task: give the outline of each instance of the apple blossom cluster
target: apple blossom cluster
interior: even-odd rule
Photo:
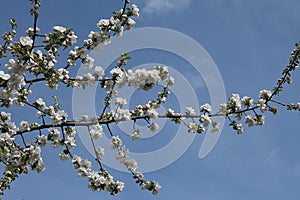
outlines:
[[[0,179],[0,194],[3,194],[5,189],[9,188],[11,182],[17,178],[19,174],[28,173],[30,165],[31,170],[35,170],[38,172],[42,172],[45,168],[43,161],[41,157],[41,148],[34,143],[31,143],[23,147],[15,143],[15,136],[19,128],[11,120],[11,114],[3,112],[0,113],[0,128],[1,132],[0,137],[0,162],[5,163],[5,169],[3,173],[3,178]],[[27,122],[24,121],[20,124],[25,128],[29,127]]]
[[[110,44],[111,40],[110,39],[112,34],[118,37],[122,36],[124,29],[131,30],[134,26],[136,22],[130,17],[135,17],[136,19],[139,15],[139,10],[137,6],[133,4],[131,8],[123,9],[119,11],[114,12],[114,16],[113,16],[109,19],[101,19],[97,24],[100,30],[97,32],[91,31],[89,35],[89,39],[88,39],[84,41],[86,46],[90,49],[100,49],[109,44]]]
[[[136,172],[137,167],[138,169],[137,162],[133,159],[131,159],[128,157],[129,151],[123,144],[122,146],[122,140],[117,136],[113,136],[110,142],[111,146],[112,149],[118,152],[118,155],[116,156],[116,160],[121,164],[125,166],[129,171],[133,173],[133,178],[138,180],[135,182],[138,183],[144,191],[144,189],[146,189],[153,192],[151,193],[153,194],[157,194],[161,187],[158,182],[152,181],[147,181],[144,179],[144,175],[140,172]]]
[[[157,194],[158,194],[158,193],[161,188],[160,184],[158,182],[152,181],[145,181],[144,178],[143,174],[139,172],[137,172],[133,174],[133,178],[136,179],[136,183],[138,183],[144,191],[145,189],[153,192],[151,193],[155,195]]]
[[[78,155],[74,155],[72,159],[72,162],[74,167],[77,171],[79,176],[83,178],[85,178],[89,181],[89,185],[87,186],[92,189],[90,190],[97,191],[101,191],[103,190],[108,192],[112,195],[115,195],[122,191],[124,187],[124,183],[122,182],[113,180],[113,178],[107,171],[102,168],[99,172],[95,171],[92,170],[92,164],[90,161],[83,159],[79,156]]]
[[[227,103],[220,104],[220,107],[218,112],[214,114],[211,113],[212,109],[210,105],[206,103],[206,104],[200,106],[200,115],[197,115],[195,111],[192,107],[187,107],[185,114],[175,113],[173,109],[168,109],[166,114],[164,116],[171,118],[172,121],[178,124],[182,124],[186,125],[189,133],[202,133],[205,131],[205,127],[211,125],[211,132],[215,132],[219,131],[219,124],[213,121],[212,117],[221,116],[226,117],[230,122],[229,126],[231,126],[240,135],[243,131],[243,124],[249,127],[256,126],[262,126],[265,122],[265,112],[270,112],[275,115],[278,113],[278,109],[276,105],[283,106],[288,110],[295,110],[300,111],[300,103],[292,104],[294,103],[284,104],[278,101],[274,100],[274,96],[277,96],[282,91],[284,83],[291,84],[292,81],[291,74],[299,66],[300,52],[300,43],[296,43],[296,48],[292,51],[288,66],[284,68],[281,79],[279,78],[276,86],[272,91],[264,89],[259,92],[259,100],[255,103],[253,98],[246,96],[241,98],[239,94],[232,94]],[[191,119],[191,122],[185,122],[186,118]]]
[[[125,186],[123,182],[116,180],[102,167],[102,161],[105,155],[105,150],[100,146],[95,146],[95,140],[100,140],[106,129],[111,136],[110,146],[116,153],[116,160],[130,172],[138,185],[144,190],[157,194],[161,188],[158,182],[145,180],[143,174],[137,171],[139,165],[134,159],[129,157],[129,151],[118,135],[112,133],[110,126],[124,121],[133,122],[131,140],[138,140],[142,134],[136,127],[136,120],[145,120],[148,124],[148,128],[153,132],[158,131],[159,125],[154,121],[160,118],[168,118],[174,123],[186,126],[189,133],[203,133],[207,130],[214,132],[220,131],[220,124],[214,121],[214,117],[222,116],[229,120],[229,125],[240,135],[245,127],[260,126],[264,124],[267,112],[277,114],[278,110],[277,106],[283,106],[290,110],[300,111],[300,103],[285,104],[274,99],[282,91],[285,83],[292,84],[291,73],[299,67],[300,51],[300,43],[296,43],[296,48],[292,51],[288,66],[285,67],[273,90],[261,90],[257,102],[253,98],[235,93],[230,96],[227,102],[222,103],[216,113],[212,112],[212,107],[208,102],[198,107],[199,113],[192,107],[187,107],[184,113],[177,113],[169,107],[165,113],[159,113],[158,108],[167,101],[170,93],[169,88],[174,84],[174,80],[170,75],[167,67],[161,66],[154,66],[152,70],[140,69],[135,70],[127,69],[127,62],[131,59],[127,52],[122,54],[115,67],[108,73],[100,66],[94,66],[94,60],[89,54],[89,50],[100,49],[111,43],[111,36],[121,37],[124,30],[131,30],[136,23],[133,18],[139,17],[139,8],[135,5],[128,6],[131,1],[125,0],[123,9],[113,12],[113,16],[108,19],[101,19],[97,24],[98,31],[91,31],[83,46],[76,46],[71,50],[78,38],[71,28],[66,28],[62,26],[53,26],[52,32],[43,34],[37,26],[37,22],[39,15],[38,11],[41,5],[39,0],[30,0],[33,6],[30,12],[34,19],[34,25],[28,28],[25,35],[16,38],[17,23],[13,18],[10,23],[12,29],[2,35],[3,45],[0,45],[0,58],[3,62],[0,66],[0,106],[9,110],[15,104],[20,107],[28,107],[34,110],[38,121],[31,122],[22,120],[18,123],[13,121],[12,114],[2,111],[0,113],[0,163],[4,165],[3,176],[0,180],[0,195],[10,188],[10,184],[22,174],[27,174],[30,169],[41,173],[45,168],[41,154],[41,147],[48,145],[52,147],[62,149],[58,155],[61,160],[70,160],[79,176],[87,180],[89,188],[94,191],[106,191],[113,195],[119,194]],[[47,106],[45,99],[32,97],[33,85],[43,81],[50,89],[58,89],[60,85],[81,89],[98,84],[106,93],[100,115],[91,117],[84,115],[79,119],[70,120],[66,111],[60,108],[60,104],[57,97],[53,96],[53,105]],[[132,110],[124,108],[127,103],[126,99],[118,96],[118,90],[125,86],[132,87],[137,90],[149,91],[162,82],[162,90],[157,95],[156,99],[149,101],[143,105],[138,105]],[[95,161],[99,166],[99,170],[94,170],[92,166],[93,162],[72,154],[72,150],[76,147],[76,126],[83,126],[87,128],[94,150]],[[82,65],[89,70],[85,75],[75,77],[71,76],[70,70],[77,65],[80,60]],[[58,58],[64,50],[68,50],[65,67],[58,67]],[[34,141],[27,141],[24,135],[29,132],[35,134]]]

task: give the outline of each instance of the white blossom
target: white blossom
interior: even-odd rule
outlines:
[[[122,142],[120,138],[118,137],[120,136],[113,136],[110,142],[110,145],[113,150],[115,150],[119,148],[122,144]]]
[[[253,99],[247,96],[244,96],[241,100],[242,106],[248,108],[253,105]]]
[[[102,147],[98,146],[95,150],[96,157],[98,161],[101,161],[103,159],[104,155],[104,149]]]
[[[267,100],[271,97],[272,93],[271,91],[267,90],[263,89],[265,90],[261,90],[259,94],[260,98],[266,100]]]
[[[139,139],[141,135],[139,130],[137,129],[135,130],[134,130],[131,136],[131,139],[134,140]]]
[[[125,161],[125,166],[130,170],[135,171],[138,167],[138,166],[137,162],[133,159],[129,159]]]
[[[221,131],[220,130],[220,124],[216,122],[212,122],[212,127],[211,132],[213,133]]]
[[[119,163],[124,164],[125,164],[125,162],[128,158],[129,150],[125,147],[123,146],[122,148],[118,148],[118,156],[117,154],[116,159]]]
[[[71,43],[71,45],[75,44],[77,41],[77,37],[72,30],[68,36],[67,36],[69,40]]]
[[[116,99],[116,104],[120,105],[121,106],[125,105],[126,103],[127,105],[127,100],[119,97],[117,98]]]
[[[128,18],[127,22],[126,27],[127,30],[131,30],[134,26],[136,23],[133,19],[129,18]]]
[[[35,102],[35,103],[38,107],[39,109],[43,110],[46,106],[46,105],[43,99],[42,98],[38,98]]]
[[[257,104],[258,107],[259,105],[261,112],[264,112],[268,110],[268,106],[266,104],[264,99],[260,99]]]
[[[185,112],[187,116],[191,116],[196,114],[195,110],[191,107],[186,107],[186,112]]]
[[[158,118],[159,113],[154,109],[149,109],[147,112],[147,113],[149,116],[149,117],[154,119]]]
[[[245,117],[245,122],[248,126],[249,127],[250,127],[256,124],[254,116],[248,115]]]
[[[98,27],[103,28],[107,27],[109,25],[110,21],[107,19],[101,19],[97,24]]]
[[[85,68],[90,69],[92,68],[94,63],[94,59],[88,55],[87,55],[83,61],[83,64]]]
[[[88,115],[82,115],[81,117],[82,121],[88,121]]]
[[[120,121],[127,121],[131,120],[131,114],[129,110],[127,109],[118,109],[117,112],[114,113],[114,116],[115,120]]]
[[[174,85],[175,79],[173,77],[169,77],[168,81],[167,79],[167,84],[170,86]]]
[[[14,75],[9,78],[11,79],[8,79],[8,84],[9,88],[11,88],[13,90],[17,91],[21,89],[23,85],[25,85],[26,84],[24,78],[24,76],[23,75],[15,74]]]
[[[139,17],[139,8],[134,4],[132,4],[132,11],[133,15],[135,18]]]
[[[58,32],[63,33],[66,31],[66,28],[62,26],[55,26],[54,25],[53,30]]]
[[[211,124],[211,117],[208,116],[210,115],[205,114],[203,115],[201,115],[199,121],[205,125],[203,126],[209,126],[207,125]]]
[[[59,158],[64,161],[69,159],[69,155],[63,151],[59,153]]]
[[[21,120],[20,125],[22,128],[22,130],[26,130],[29,131],[30,129],[30,124],[26,121],[22,121]]]
[[[240,110],[241,108],[241,102],[239,94],[232,94],[232,95],[229,99],[233,104],[235,110]]]
[[[238,123],[240,124],[236,124],[236,129],[238,134],[241,134],[243,132],[243,128],[242,124]]]
[[[198,125],[196,123],[192,122],[193,123],[189,123],[188,126],[188,132],[191,133],[196,133],[198,129]]]
[[[90,73],[88,73],[84,75],[82,79],[88,86],[91,86],[95,85],[96,81],[95,83],[95,77]]]
[[[159,125],[156,123],[150,123],[152,124],[148,125],[148,128],[153,132],[157,131],[159,129]]]
[[[44,146],[47,144],[47,136],[43,135],[39,135],[41,136],[38,136],[38,144],[43,147]]]
[[[210,113],[212,110],[211,105],[207,103],[205,103],[205,104],[200,106],[201,113],[202,112],[206,112]]]
[[[10,75],[9,74],[5,74],[4,71],[0,70],[0,78],[4,80],[8,80],[10,77]]]
[[[94,70],[94,74],[95,78],[98,78],[96,79],[100,78],[101,79],[103,77],[104,73],[104,69],[100,66],[96,66]]]
[[[27,36],[25,37],[22,36],[22,38],[21,36],[19,40],[20,42],[23,46],[32,47],[33,41],[30,37]]]
[[[93,125],[93,127],[90,131],[90,132],[92,139],[96,140],[101,137],[102,137],[103,133],[103,129],[101,125],[97,124],[95,125]]]
[[[170,108],[167,110],[167,115],[174,116],[175,114],[174,110]]]

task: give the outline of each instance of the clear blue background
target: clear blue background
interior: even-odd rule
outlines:
[[[198,151],[204,136],[198,136],[188,151],[178,160],[170,166],[161,170],[146,174],[146,178],[158,180],[163,187],[158,196],[152,196],[149,192],[140,190],[129,174],[111,170],[112,174],[125,182],[126,186],[123,192],[116,197],[112,197],[104,192],[91,192],[87,187],[87,182],[78,177],[70,162],[61,162],[56,154],[60,151],[49,148],[44,148],[43,155],[47,170],[41,174],[32,173],[23,176],[12,184],[12,190],[6,192],[4,199],[90,199],[168,199],[179,200],[188,199],[192,200],[201,199],[209,200],[222,199],[263,200],[299,199],[300,193],[299,124],[300,120],[298,112],[288,112],[281,108],[278,116],[266,115],[266,126],[255,128],[245,128],[244,135],[237,135],[230,128],[225,127],[218,143],[212,152],[204,159],[198,160]],[[154,26],[168,28],[179,31],[191,37],[204,46],[216,63],[222,75],[228,96],[233,93],[257,97],[259,90],[266,88],[272,89],[280,75],[283,67],[287,65],[290,51],[294,48],[293,44],[300,39],[299,13],[300,1],[296,0],[281,1],[277,0],[255,0],[251,1],[241,0],[199,0],[137,0],[132,2],[140,6],[141,12],[136,27]],[[43,32],[49,32],[54,25],[62,25],[73,28],[78,37],[79,45],[88,34],[91,29],[96,30],[96,24],[99,19],[111,17],[111,12],[122,7],[122,2],[118,0],[63,1],[55,0],[48,1],[44,0],[40,12],[39,26]],[[19,37],[32,23],[32,19],[28,13],[30,6],[29,2],[13,0],[3,0],[1,4],[0,21],[0,31],[4,32],[10,28],[8,22],[13,16],[19,24]],[[280,99],[285,102],[300,100],[299,93],[299,75],[296,71],[293,85],[286,88]],[[70,111],[70,100],[71,91],[67,90],[63,96],[65,100],[62,104],[66,110]],[[78,140],[79,152],[84,156],[92,158]],[[147,58],[147,62],[159,62],[164,58],[153,56],[153,60]],[[19,112],[17,119],[30,117],[24,112]],[[142,62],[144,57],[132,58]],[[149,140],[149,145],[153,147],[154,143]]]

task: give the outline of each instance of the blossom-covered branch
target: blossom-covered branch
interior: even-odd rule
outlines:
[[[132,175],[136,183],[142,188],[157,194],[161,187],[158,182],[146,180],[141,172],[137,172],[138,164],[134,159],[129,157],[129,150],[118,135],[112,131],[111,126],[123,122],[133,123],[131,139],[138,140],[143,133],[135,126],[138,120],[146,121],[150,130],[154,133],[160,127],[155,121],[165,117],[175,123],[185,125],[188,133],[204,133],[209,126],[212,133],[219,131],[220,125],[214,121],[215,117],[222,116],[229,120],[229,125],[240,135],[243,131],[243,125],[252,126],[262,126],[265,122],[265,113],[270,112],[277,115],[278,110],[277,106],[283,106],[290,110],[300,110],[300,103],[292,104],[283,103],[275,99],[283,89],[283,85],[292,83],[291,73],[299,66],[300,50],[300,43],[296,43],[296,48],[292,51],[288,66],[284,68],[282,74],[273,90],[261,90],[257,102],[251,97],[245,96],[241,98],[239,94],[232,94],[228,101],[221,104],[218,112],[212,114],[212,108],[210,104],[206,103],[200,106],[200,112],[196,113],[195,108],[187,107],[185,113],[176,113],[171,107],[164,113],[159,113],[158,109],[167,101],[170,93],[169,87],[174,84],[174,80],[170,75],[167,67],[161,66],[154,66],[152,70],[141,69],[133,70],[127,69],[128,61],[132,58],[126,53],[122,54],[112,70],[107,75],[101,66],[94,66],[94,60],[88,53],[92,50],[100,50],[111,42],[111,36],[121,37],[124,30],[131,30],[135,24],[134,18],[139,17],[139,8],[128,0],[124,0],[123,8],[118,11],[113,12],[113,16],[108,19],[102,19],[97,23],[98,31],[92,31],[84,41],[82,46],[74,46],[78,39],[73,30],[62,26],[54,26],[51,33],[43,33],[38,27],[39,10],[42,3],[38,0],[30,0],[33,6],[29,13],[33,16],[33,27],[27,29],[26,34],[16,39],[17,22],[13,18],[10,23],[12,29],[2,35],[3,43],[0,47],[0,97],[1,107],[11,110],[13,103],[20,107],[28,107],[36,117],[35,121],[29,122],[24,119],[18,124],[13,118],[15,113],[0,112],[0,163],[6,167],[0,180],[0,194],[3,194],[6,189],[10,189],[10,184],[22,174],[34,170],[41,173],[45,168],[41,153],[41,148],[48,144],[54,148],[61,148],[59,155],[60,160],[70,160],[79,176],[87,180],[89,188],[94,191],[107,191],[114,196],[123,190],[124,183],[115,179],[104,167],[102,161],[106,151],[101,146],[97,146],[95,141],[101,138],[104,133],[104,126],[106,126],[110,139],[110,147],[117,153],[116,160],[124,166]],[[99,84],[101,89],[107,92],[101,100],[103,104],[97,116],[82,115],[80,119],[70,119],[67,111],[61,109],[59,98],[53,95],[53,102],[49,103],[40,98],[34,98],[30,94],[40,92],[32,89],[34,84],[45,84],[50,89],[58,89],[66,86],[81,89]],[[162,90],[158,93],[156,99],[151,100],[142,105],[138,105],[133,109],[123,109],[128,100],[118,95],[118,90],[125,86],[140,90],[150,91],[159,84],[163,84]],[[79,125],[87,128],[93,147],[97,170],[93,168],[92,162],[71,152],[76,148],[76,129]],[[71,77],[69,72],[81,63],[86,68],[94,71],[81,76]],[[68,50],[66,64],[61,65],[56,59],[64,52]],[[26,134],[34,134],[35,141],[26,142]],[[17,140],[17,136],[21,139],[19,144]]]

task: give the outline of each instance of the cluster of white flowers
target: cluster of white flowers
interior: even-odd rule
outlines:
[[[48,135],[48,140],[52,141],[51,142],[51,146],[55,148],[57,148],[61,146],[62,145],[63,145],[60,138],[60,134],[59,130],[56,129],[52,127],[48,129],[49,134]]]
[[[155,194],[159,194],[158,193],[161,188],[160,184],[157,182],[150,181],[146,181],[146,182],[142,184],[142,189],[146,189],[152,191],[152,194],[157,195]]]
[[[37,139],[39,140],[37,141],[40,146],[42,147],[46,145],[47,143],[47,136],[43,135],[39,135]]]
[[[32,168],[38,172],[42,172],[45,168],[44,163],[41,157],[41,151],[40,147],[39,147],[34,144],[29,144],[31,145],[27,148],[26,148],[23,150],[24,152],[28,157],[27,157],[26,161]]]
[[[54,125],[59,124],[66,121],[68,116],[66,112],[63,110],[56,110],[56,108],[52,106],[48,106],[47,108],[46,104],[42,98],[38,98],[33,104],[38,111],[37,112],[37,117],[39,117],[46,114],[46,115],[50,116],[51,120]]]
[[[112,195],[116,195],[123,190],[124,186],[124,183],[119,181],[114,181],[112,176],[105,171],[98,172],[94,171],[92,171],[88,173],[87,178],[90,183],[89,186],[90,189],[94,191],[103,191],[101,190],[107,191]]]
[[[57,52],[59,47],[61,46],[66,47],[71,46],[77,42],[77,37],[73,31],[71,29],[63,27],[64,26],[54,26],[53,29],[54,32],[48,33],[50,34],[45,34],[45,39],[42,41],[45,43],[53,43],[55,40],[55,47],[53,48],[54,52]]]
[[[84,67],[88,68],[86,69],[91,69],[93,66],[94,62],[94,58],[93,58],[88,55],[83,59],[83,63]]]
[[[90,172],[92,168],[92,164],[89,160],[83,159],[79,156],[78,155],[74,155],[72,159],[72,162],[74,167],[77,171],[79,176],[83,178],[87,177],[89,172]]]
[[[70,71],[65,70],[67,69],[61,68],[57,70],[58,79],[59,81],[67,83],[69,79],[69,74],[68,76],[69,72]]]
[[[94,74],[93,74],[96,79],[101,79],[104,75],[104,69],[100,66],[96,66],[94,70]]]
[[[273,113],[273,114],[277,114],[277,106],[272,107],[268,105],[268,103],[273,94],[270,90],[260,90],[259,95],[260,99],[255,103],[252,97],[244,96],[241,100],[239,94],[234,94],[229,98],[229,102],[220,104],[220,111],[216,114],[228,117],[231,121],[230,126],[232,126],[234,130],[236,130],[239,135],[243,132],[243,124],[230,119],[231,116],[234,115],[235,119],[239,120],[245,119],[244,123],[249,127],[254,126],[262,126],[265,122],[265,116],[259,114],[255,111],[258,107],[262,113],[269,111]],[[253,114],[247,114],[247,112],[253,112]],[[295,109],[292,105],[291,109]],[[215,130],[214,126],[212,130]],[[214,123],[211,124],[214,125]]]
[[[207,114],[202,114],[200,117],[199,121],[202,123],[203,123],[204,126],[207,126],[211,124],[212,122],[211,117]]]
[[[271,97],[272,93],[271,91],[267,90],[261,90],[260,93],[260,98],[266,100],[267,100]]]
[[[38,50],[34,51],[34,49],[31,53],[31,59],[29,60],[30,64],[29,66],[30,72],[32,72],[37,76],[40,74],[44,74],[54,69],[55,63],[57,63],[57,62],[54,51],[52,51],[51,49],[47,51],[47,54],[42,53],[42,51]],[[55,87],[54,85],[53,87]],[[53,72],[54,74],[54,71]]]
[[[212,122],[212,127],[211,132],[213,133],[221,131],[220,130],[220,123],[214,122]]]
[[[148,125],[148,128],[153,132],[157,131],[159,129],[159,125],[156,123],[150,123],[152,124]]]
[[[134,178],[138,180],[136,182],[140,185],[143,190],[148,190],[153,192],[151,193],[155,195],[158,194],[159,190],[161,189],[161,187],[159,183],[154,181],[148,181],[144,180],[144,177],[142,173],[138,172],[136,172],[133,177]]]
[[[118,137],[120,136],[113,136],[110,142],[111,149],[113,150],[117,150],[121,147],[122,143],[122,140]]]
[[[103,129],[101,125],[97,124],[95,125],[93,125],[93,127],[90,131],[90,132],[92,139],[96,140],[101,137],[102,137],[103,133]]]
[[[0,77],[2,80],[7,81],[10,77],[10,75],[5,73],[4,71],[0,70]]]
[[[95,150],[96,158],[99,162],[100,161],[103,159],[104,155],[105,155],[104,150],[102,147],[98,146]]]
[[[245,122],[248,126],[249,127],[256,125],[262,125],[264,124],[265,116],[259,115],[247,115],[245,118]]]
[[[122,146],[122,140],[118,137],[120,136],[113,136],[110,142],[111,146],[111,150],[112,149],[118,152],[118,154],[116,157],[117,161],[125,166],[128,170],[133,171],[135,171],[138,167],[137,163],[134,159],[130,159],[128,156],[129,150],[124,146]]]
[[[116,98],[116,103],[121,109],[122,106],[127,104],[127,100],[123,98],[119,97]]]
[[[5,134],[7,133],[8,134],[12,137],[16,134],[19,129],[15,124],[15,123],[11,121],[11,113],[7,113],[2,111],[0,114],[0,122],[1,132]]]
[[[85,40],[85,45],[89,48],[98,50],[111,43],[111,33],[117,37],[122,36],[124,29],[125,25],[127,30],[131,30],[134,26],[136,22],[129,16],[132,16],[136,18],[139,16],[139,10],[137,6],[133,4],[131,9],[121,10],[117,12],[115,12],[115,16],[114,16],[109,19],[101,19],[97,24],[98,28],[99,26],[100,31],[96,32],[95,31],[91,31],[89,35],[89,39]],[[128,13],[125,12],[127,11]]]
[[[253,104],[253,99],[251,97],[245,96],[244,96],[241,101],[242,105],[244,108],[248,108],[252,106]]]
[[[137,18],[139,17],[139,9],[134,3],[132,6],[132,12],[134,17]]]
[[[231,110],[236,111],[241,109],[241,100],[239,94],[231,94],[233,95],[229,98],[231,105],[232,106],[230,107],[235,108]]]
[[[149,101],[146,105],[142,106],[143,105],[138,105],[137,104],[136,109],[131,111],[132,115],[133,116],[138,117],[147,116],[153,119],[159,118],[158,117],[159,113],[155,110],[160,107],[160,105],[154,101]]]
[[[111,112],[114,120],[117,122],[122,121],[127,121],[131,120],[131,114],[129,110],[127,109],[119,109],[121,108],[117,109],[118,110],[114,111]]]
[[[154,119],[158,118],[159,113],[154,109],[150,109],[146,111],[148,112],[145,114],[149,115],[149,117]]]
[[[188,132],[191,133],[196,133],[198,129],[198,125],[194,122],[190,123],[188,125]]]
[[[234,126],[234,128],[237,132],[239,134],[243,133],[243,127],[241,123],[237,124]]]
[[[6,167],[2,173],[4,177],[0,179],[1,180],[0,189],[0,195],[4,193],[4,189],[9,188],[10,183],[18,177],[18,174],[24,173],[28,173],[30,165],[32,170],[36,170],[38,172],[42,172],[45,168],[44,163],[41,157],[41,149],[36,144],[32,143],[23,148],[15,143],[15,136],[18,129],[11,121],[10,114],[1,111],[0,120],[0,126],[1,130],[0,139],[0,160],[3,161]],[[23,124],[26,125],[25,121]]]
[[[64,136],[63,141],[65,146],[69,148],[73,148],[76,146],[76,142],[75,135],[76,137],[76,132],[75,128],[70,127],[66,127],[63,132]]]
[[[8,70],[10,74],[10,78],[6,75],[2,76],[8,81],[8,86],[9,90],[11,90],[15,93],[22,88],[25,84],[24,76],[26,71],[26,69],[25,65],[21,64],[19,60],[17,61],[13,60],[15,59],[10,59],[8,63],[5,66]]]
[[[131,86],[132,86],[137,89],[150,90],[153,86],[157,84],[161,81],[166,81],[173,82],[168,80],[170,80],[170,79],[167,67],[159,66],[155,66],[153,70],[139,69],[135,70],[137,71],[128,70],[127,76],[128,80],[128,85]]]
[[[210,113],[212,110],[211,105],[207,103],[204,104],[200,106],[200,111],[206,113]]]
[[[33,40],[29,37],[22,37],[24,36],[20,37],[20,39],[19,40],[22,46],[31,48],[33,43]]]
[[[30,124],[26,121],[22,120],[20,123],[21,130],[25,130],[29,131],[31,129]]]
[[[191,107],[186,107],[186,112],[185,112],[187,116],[192,116],[196,114],[195,110]]]
[[[118,155],[116,156],[116,160],[120,163],[124,165],[127,169],[131,171],[135,171],[138,167],[137,163],[134,159],[130,159],[128,153],[129,155],[129,150],[124,146],[118,148]]]
[[[138,129],[134,129],[132,135],[131,134],[131,139],[134,140],[139,139],[141,136],[140,130]]]

